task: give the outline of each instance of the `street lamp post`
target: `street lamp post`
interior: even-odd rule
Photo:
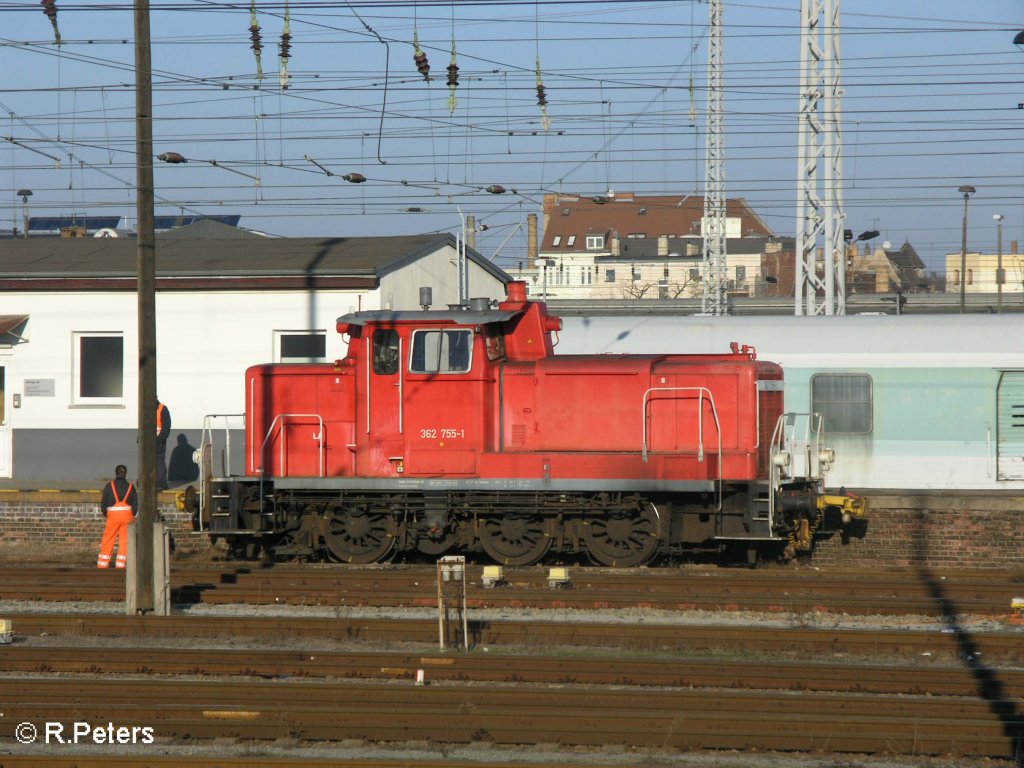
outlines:
[[[1005,281],[1002,262],[1002,248],[1003,224],[1004,216],[1001,214],[994,214],[993,218],[997,223],[997,267],[996,272],[997,294],[997,313],[1001,313],[1002,309],[1002,288]]]
[[[976,192],[975,186],[967,185],[963,185],[958,188],[959,192],[963,194],[964,202],[964,211],[962,225],[962,239],[961,258],[960,281],[960,293],[959,310],[962,315],[965,311],[966,293],[966,265],[968,201],[970,195]]]

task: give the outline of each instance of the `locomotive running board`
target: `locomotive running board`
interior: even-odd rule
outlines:
[[[610,491],[710,493],[716,492],[716,482],[704,480],[638,480],[632,479],[610,480],[580,479],[480,478],[412,478],[407,476],[402,478],[354,478],[280,477],[266,478],[276,489],[285,490],[379,490],[384,491],[407,490],[452,490],[535,491],[570,491],[577,492]]]

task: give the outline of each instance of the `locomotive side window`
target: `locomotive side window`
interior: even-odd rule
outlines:
[[[866,374],[844,373],[840,374],[817,374],[812,377],[811,385],[812,393],[812,410],[823,415],[826,434],[866,434],[872,431],[873,406],[872,401],[872,379]]]
[[[373,339],[373,371],[379,375],[391,375],[398,372],[399,364],[399,340],[398,331],[391,329],[379,329],[374,332]]]
[[[471,367],[472,331],[468,330],[428,330],[415,332],[413,336],[410,372],[415,373],[467,373]]]

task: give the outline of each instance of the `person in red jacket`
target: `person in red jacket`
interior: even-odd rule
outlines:
[[[128,526],[134,519],[138,511],[138,496],[134,485],[126,479],[127,469],[125,465],[118,465],[115,470],[115,478],[104,486],[101,496],[101,510],[106,520],[106,524],[97,563],[97,568],[108,568],[116,542],[118,548],[115,568],[125,568],[127,564],[128,538]]]

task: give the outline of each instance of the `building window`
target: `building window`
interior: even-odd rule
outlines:
[[[663,279],[659,281],[658,289],[659,293],[659,299],[669,299],[669,289],[667,277]]]
[[[697,282],[701,282],[701,277],[700,272],[698,268],[689,268],[689,277],[691,281]]]
[[[373,370],[376,375],[392,375],[397,373],[399,368],[399,336],[397,331],[392,329],[376,329],[373,335]]]
[[[575,245],[576,237],[575,235],[570,235],[569,237],[568,235],[567,244],[566,242],[567,247],[571,247]]]
[[[614,283],[616,279],[615,270],[613,269],[606,269],[605,272],[605,282]]]
[[[745,281],[746,277],[746,266],[736,266],[735,271],[735,280],[738,285]]]
[[[641,270],[633,266],[632,271],[632,279],[634,282],[642,280]]]
[[[973,269],[968,269],[966,272],[966,285],[973,285]]]
[[[276,361],[282,363],[306,363],[326,361],[326,331],[275,331],[276,341]]]
[[[553,237],[552,244],[553,247],[556,247],[560,246],[561,242],[561,236],[557,235]]]
[[[472,332],[468,330],[425,330],[414,332],[413,339],[410,372],[424,374],[451,374],[468,372],[471,367]]]
[[[825,433],[866,434],[872,432],[872,381],[869,375],[863,374],[844,373],[842,374],[817,374],[812,377],[811,385],[812,393],[812,410],[823,415]]]
[[[953,270],[952,285],[959,285],[960,281],[960,270]]]
[[[569,216],[570,214],[570,208],[563,208],[562,211],[562,215],[565,216]]]
[[[596,236],[587,236],[586,241],[586,248],[589,250],[600,250],[604,248],[605,239],[603,235],[598,235]]]
[[[646,215],[647,211],[646,207],[641,207],[638,212],[638,215]]]
[[[103,333],[83,333],[74,333],[74,390],[73,403],[81,405],[123,405],[124,380],[124,345],[123,334]]]
[[[591,286],[592,282],[592,267],[588,266],[586,268],[586,284]]]

